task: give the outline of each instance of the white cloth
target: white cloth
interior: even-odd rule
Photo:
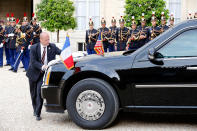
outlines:
[[[10,33],[12,34],[8,34],[8,37],[13,37],[14,35],[14,33]]]
[[[3,43],[0,43],[0,48],[4,47],[3,46]]]
[[[45,56],[44,65],[47,65],[48,64],[47,55],[47,45],[45,51],[46,51]],[[42,56],[44,49],[44,47],[41,43],[41,58],[42,60]]]
[[[28,47],[29,51],[31,47],[31,46],[30,44]]]

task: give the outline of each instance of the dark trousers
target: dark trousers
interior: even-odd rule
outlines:
[[[29,50],[24,50],[23,52],[19,51],[17,52],[15,64],[14,64],[13,68],[16,72],[18,69],[18,67],[20,63],[21,60],[22,62],[24,67],[26,71],[27,71],[29,64]]]
[[[126,42],[118,42],[117,45],[117,51],[124,51],[126,48]]]
[[[3,48],[4,47],[0,48],[0,67],[3,66]]]
[[[6,60],[7,64],[10,64],[10,57],[9,52],[9,48],[5,47],[5,52]]]
[[[41,96],[41,88],[43,80],[43,75],[39,77],[38,81],[34,82],[34,81],[29,80],[30,87],[30,91],[32,103],[33,109],[36,114],[36,116],[40,116],[42,108],[43,102],[43,100]]]
[[[13,68],[16,58],[16,49],[9,49],[10,59],[10,63]]]
[[[91,49],[87,48],[87,51],[88,55],[95,54],[96,54],[95,50],[93,49]]]

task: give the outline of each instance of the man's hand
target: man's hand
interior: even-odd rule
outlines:
[[[0,48],[4,47],[3,46],[3,43],[0,43]]]
[[[42,67],[42,71],[43,71],[47,70],[48,66],[47,65],[43,65]]]
[[[29,51],[31,47],[31,46],[30,44],[28,47]]]

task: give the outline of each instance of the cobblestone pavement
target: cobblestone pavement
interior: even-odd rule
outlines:
[[[66,110],[64,114],[57,114],[49,113],[45,112],[45,107],[43,107],[42,114],[42,120],[38,122],[33,116],[31,103],[29,89],[28,80],[25,75],[22,68],[19,69],[18,73],[15,73],[8,71],[9,67],[0,68],[0,131],[73,131],[83,130],[77,126],[70,120]],[[115,131],[197,131],[197,116],[190,116],[158,115],[138,114],[128,113],[120,113],[118,117],[112,126],[104,130]]]

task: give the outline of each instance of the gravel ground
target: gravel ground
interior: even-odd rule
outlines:
[[[45,112],[45,107],[43,107],[42,114],[42,120],[37,122],[33,116],[31,103],[30,96],[28,81],[23,70],[19,68],[18,74],[8,71],[9,67],[0,68],[0,131],[64,131],[77,131],[82,129],[77,126],[70,120],[66,110],[64,114],[59,114],[49,113]],[[142,114],[124,113],[120,113],[118,117],[112,126],[106,129],[108,131],[197,131],[197,116],[188,116],[162,115]]]

